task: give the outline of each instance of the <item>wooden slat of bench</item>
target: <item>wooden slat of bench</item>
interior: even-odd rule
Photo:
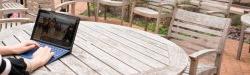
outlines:
[[[102,49],[100,50],[102,50],[106,53],[112,56],[118,60],[129,66],[134,69],[141,72],[148,70],[150,70],[150,67],[144,64],[136,59],[121,51],[100,41],[98,41],[102,39],[95,39],[95,37],[87,37],[92,35],[84,35],[80,34],[79,36],[84,39],[87,40],[96,46],[97,47]],[[82,31],[81,33],[83,33]],[[99,37],[101,37],[100,35]]]
[[[112,68],[101,61],[97,58],[93,56],[89,53],[82,49],[88,49],[84,47],[86,46],[84,46],[81,48],[75,45],[73,47],[72,54],[75,56],[84,63],[88,65],[90,67],[97,72],[102,75],[121,75],[121,74]]]
[[[194,53],[192,52],[196,52],[200,50],[206,49],[206,48],[192,44],[192,43],[178,40],[174,39],[171,39],[171,41],[175,42],[177,44],[183,48],[184,48],[185,51],[189,54]]]
[[[105,26],[102,27],[104,28],[108,31],[115,34],[120,36],[121,37],[125,38],[129,41],[131,41],[139,45],[147,48],[153,50],[159,54],[160,54],[166,57],[169,57],[168,53],[169,55],[168,51],[162,49],[156,46],[154,46],[146,42],[136,38],[129,36],[126,35],[128,34],[119,33],[121,32],[113,31],[112,27],[111,29],[105,28]],[[100,24],[99,26],[101,26]],[[87,24],[86,25],[87,27]]]
[[[90,36],[93,36],[95,38],[99,39],[99,40],[104,42],[104,43],[108,44],[113,47],[114,47],[127,54],[148,65],[151,67],[157,68],[161,67],[165,67],[164,66],[163,64],[158,62],[159,61],[156,61],[151,58],[149,58],[149,57],[142,54],[134,50],[119,42],[116,42],[115,40],[105,36],[98,32],[96,32],[88,28],[82,26],[78,27],[82,29],[86,32],[82,34],[87,34]],[[147,67],[146,66],[144,71],[150,70],[152,68]],[[88,34],[90,31],[93,34]],[[122,37],[118,37],[114,39],[120,38]],[[166,64],[168,64],[168,62],[163,63]],[[106,38],[107,39],[102,39],[102,38]],[[168,61],[168,59],[164,60],[167,61]],[[126,41],[128,40],[123,40]],[[101,38],[98,38],[99,37]],[[115,46],[112,46],[113,45]]]
[[[222,11],[220,12],[226,13],[228,8],[229,8],[228,5],[229,7],[229,3],[222,2],[214,1],[208,0],[210,1],[204,1],[200,4],[202,4],[201,8],[209,10]]]
[[[168,35],[172,35],[170,36],[177,39],[180,39],[184,41],[187,41],[194,44],[202,46],[208,48],[217,48],[218,44],[219,43],[212,43],[207,40],[199,39],[198,39],[191,37],[183,35],[176,33],[172,33]]]
[[[75,44],[79,46],[89,53],[90,53],[95,57],[99,59],[105,63],[105,64],[109,65],[109,66],[123,74],[133,74],[138,73],[137,71],[125,64],[121,62],[115,58],[111,56],[108,54],[107,54],[98,48],[97,48],[87,41],[84,40],[80,38],[76,37],[76,40],[79,40],[74,42],[76,43]]]
[[[143,56],[143,60],[140,61],[143,61],[146,63],[152,63],[152,62],[154,63],[156,59],[158,61],[162,63],[167,64],[169,63],[169,59],[168,58],[163,56],[159,54],[156,53],[158,52],[155,52],[144,47],[138,45],[132,42],[127,40],[127,39],[120,37],[114,34],[101,29],[98,29],[98,27],[92,28],[94,27],[89,28],[93,30],[92,32],[99,32],[94,34],[99,35],[105,35],[111,39],[115,40],[114,42],[116,41],[124,45],[125,49],[128,49],[130,53],[133,52],[131,53],[135,53],[141,56]],[[145,56],[145,55],[150,57],[151,58],[145,57]],[[155,59],[155,60],[151,60],[154,59]],[[149,60],[147,61],[144,60]],[[82,28],[81,26],[80,28]],[[115,47],[117,47],[116,45]],[[118,48],[120,48],[119,46]],[[139,58],[138,59],[140,60]]]
[[[177,26],[190,29],[195,30],[201,32],[207,33],[219,36],[222,36],[222,31],[220,31],[209,29],[204,27],[198,26],[191,24],[184,23],[176,21],[173,23],[175,27],[176,26]]]
[[[220,39],[220,37],[210,35],[204,34],[203,34],[196,32],[181,28],[177,27],[172,27],[172,31],[175,31],[177,33],[181,33],[186,34],[192,36],[194,36],[200,39],[205,39],[209,41],[207,42],[215,43],[219,43]]]
[[[205,26],[217,28],[222,29],[224,29],[225,24],[226,25],[230,25],[230,19],[224,18],[213,16],[211,16],[199,13],[195,13],[188,11],[180,9],[178,9],[176,14],[175,19],[176,19],[184,21],[193,23],[198,24]],[[190,15],[185,15],[188,14]],[[196,18],[193,18],[194,17]]]
[[[184,48],[187,53],[190,54],[191,54],[198,51],[208,49],[206,48],[192,44],[193,43],[178,40],[172,39],[170,40],[173,41],[179,45],[183,48]],[[209,64],[214,63],[215,58],[216,58],[215,54],[211,54],[208,56],[202,57],[202,59],[199,59],[199,63],[205,64]]]
[[[11,28],[12,23],[11,22],[7,22],[6,28],[7,26],[6,30],[7,29]]]

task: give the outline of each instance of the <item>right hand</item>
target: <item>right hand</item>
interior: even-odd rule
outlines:
[[[45,65],[51,58],[54,54],[54,52],[51,52],[51,48],[50,48],[47,46],[43,47],[40,47],[33,55],[33,57],[31,61],[32,70],[35,70],[40,67]]]

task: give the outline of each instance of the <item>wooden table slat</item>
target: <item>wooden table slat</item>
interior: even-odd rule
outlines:
[[[136,38],[129,36],[128,35],[121,32],[121,33],[117,31],[112,31],[110,30],[114,30],[109,28],[104,27],[102,28],[113,33],[127,39],[128,40],[133,42],[137,44],[147,48],[153,50],[162,55],[166,57],[170,57],[167,55],[169,54],[168,51],[166,51],[162,49],[160,49],[160,48],[150,44],[146,42]],[[91,26],[91,24],[87,24],[84,26]],[[103,25],[101,25],[96,25],[96,27],[99,27]]]
[[[145,60],[146,59],[151,62],[148,63],[150,63],[156,60],[160,62],[164,64],[168,64],[169,63],[169,59],[168,58],[161,55],[156,52],[153,51],[148,49],[149,48],[146,48],[142,46],[140,46],[132,42],[127,40],[127,39],[120,37],[118,35],[108,32],[104,30],[100,30],[95,28],[93,29],[94,28],[89,28],[93,30],[93,32],[96,32],[95,35],[97,34],[100,35],[104,35],[122,44],[127,45],[122,47],[124,47],[129,50],[133,53],[137,53],[136,54],[144,57],[144,60]],[[147,61],[145,61],[143,62],[147,63]],[[148,56],[148,58],[146,57],[144,56]],[[155,60],[151,60],[151,59],[155,59]],[[116,45],[115,47],[117,47]],[[144,61],[142,60],[140,60],[142,61]]]
[[[106,53],[98,48],[94,46],[90,43],[88,41],[84,41],[83,39],[77,37],[77,38],[75,39],[80,41],[75,41],[76,44],[82,47],[82,46],[86,47],[83,49],[87,51],[104,62],[108,65],[120,72],[120,73],[125,74],[134,74],[139,72],[137,71],[136,70],[132,68],[120,61]]]
[[[101,34],[89,29],[82,26],[80,26],[81,29],[85,29],[83,30],[87,32],[82,33],[85,34],[91,33],[89,35],[90,37],[92,33],[92,36],[96,36],[92,38],[99,38],[99,40],[101,40],[106,41],[104,42],[110,45],[113,45],[113,47],[117,47],[115,48],[123,51],[126,53],[131,55],[132,56],[145,63],[148,65],[149,65],[154,68],[160,67],[164,67],[165,65],[161,63],[160,63],[157,61],[149,57],[137,52],[136,51],[131,49],[132,48],[127,47],[119,42],[115,42],[114,39],[122,38],[120,37],[119,37],[112,39],[109,38],[104,36]],[[101,37],[105,37],[107,39],[101,39]],[[125,41],[127,41],[126,39]]]
[[[112,68],[101,61],[90,54],[88,53],[84,50],[75,45],[74,47],[73,45],[73,49],[72,54],[78,58],[80,60],[86,64],[97,72],[102,75],[120,75],[122,74],[118,72]]]
[[[98,39],[94,37],[91,35],[85,35],[88,33],[84,32],[80,32],[82,33],[83,36],[84,34],[85,39],[96,45],[97,47],[102,48],[102,50],[116,58],[130,66],[131,66],[137,70],[141,72],[145,71],[150,70],[151,67],[148,66],[136,59],[122,51],[119,50],[119,48],[115,48],[112,46],[108,45],[103,42],[99,41],[101,40],[105,40],[106,39]],[[112,45],[118,46],[118,44],[114,44]],[[113,40],[106,40],[109,41],[111,42]],[[103,36],[98,36],[101,37]],[[90,34],[92,34],[91,32]]]
[[[134,42],[144,46],[145,47],[156,48],[152,46],[156,46],[154,45],[148,45],[146,44],[150,44],[152,43],[148,43],[144,41],[140,40],[130,36],[127,35],[130,34],[129,32],[125,33],[126,32],[121,32],[114,29],[118,28],[117,29],[127,30],[131,30],[135,32],[137,32],[136,30],[132,30],[130,27],[130,29],[126,29],[126,27],[123,27],[115,25],[107,25],[103,24],[105,25],[98,24],[94,25],[92,23],[94,22],[90,22],[86,23],[83,23],[84,26],[89,26],[93,28],[95,28],[95,30],[102,29],[102,30],[106,30],[110,32],[120,36],[128,39],[129,40],[134,41]],[[189,58],[184,56],[188,56],[187,55],[183,49],[172,43],[167,43],[171,46],[167,46],[167,49],[169,49],[169,51],[172,50],[174,50],[170,52],[173,52],[168,54],[170,58],[170,60],[177,60],[175,59],[182,60],[182,61],[178,62],[180,61],[176,62],[172,62],[170,61],[170,63],[171,65],[176,67],[176,68],[180,67],[184,68],[189,64],[185,63],[182,62],[189,60]],[[152,49],[156,51],[157,51],[157,49]],[[184,58],[180,58],[180,56],[182,57],[186,57]],[[162,50],[163,49],[158,49],[158,50]],[[97,28],[100,27],[102,28]],[[146,40],[149,41],[151,40]]]

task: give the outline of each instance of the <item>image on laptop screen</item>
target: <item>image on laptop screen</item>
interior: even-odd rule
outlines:
[[[75,23],[78,21],[76,17],[69,16],[60,14],[53,12],[40,12],[38,17],[37,20],[35,30],[33,33],[33,37],[32,38],[33,40],[37,40],[42,42],[46,42],[52,44],[67,48],[70,48],[72,44],[74,39],[74,35],[75,35],[77,29],[76,29],[78,24]]]

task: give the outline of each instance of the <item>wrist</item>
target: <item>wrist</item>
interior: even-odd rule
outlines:
[[[42,67],[41,63],[36,60],[32,59],[34,60],[31,60],[32,71],[33,71],[40,67],[41,65]]]
[[[39,63],[35,62],[36,61],[26,59],[25,61],[26,65],[27,65],[26,70],[27,71],[30,73],[31,73],[38,68],[39,68]]]
[[[32,66],[34,65],[32,65],[30,60],[25,59],[24,62],[25,60],[26,66],[26,71],[30,73],[34,71],[32,69],[33,67]]]

